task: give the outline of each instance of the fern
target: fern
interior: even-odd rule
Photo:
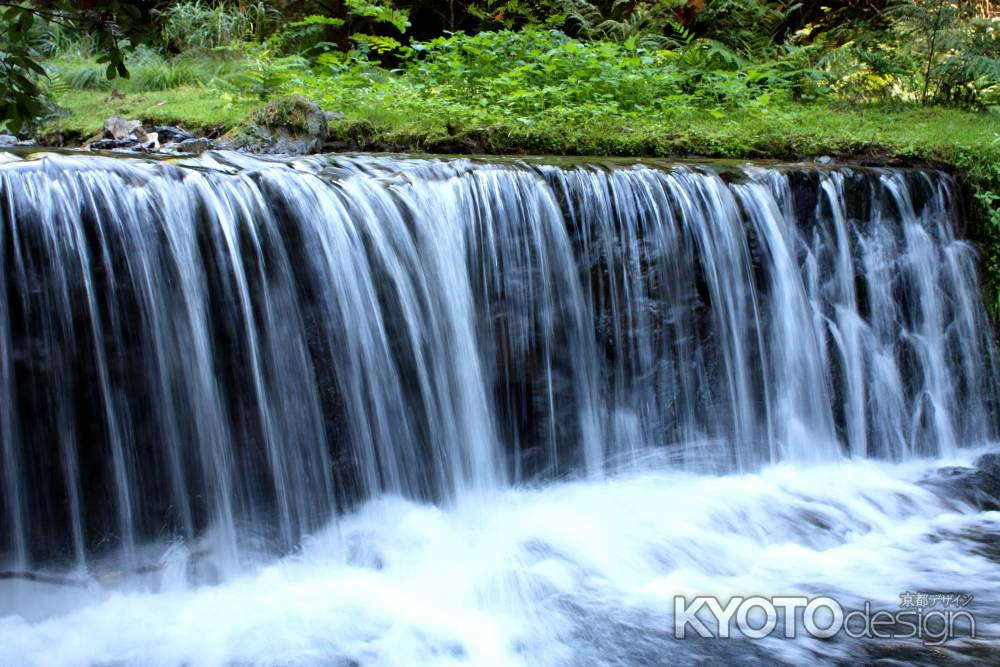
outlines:
[[[391,37],[372,35],[360,33],[351,34],[351,39],[357,43],[364,45],[371,50],[379,54],[383,54],[399,49],[402,45],[399,41]]]
[[[591,40],[607,40],[622,44],[630,43],[634,47],[652,50],[678,48],[690,42],[693,36],[677,19],[677,9],[684,4],[683,0],[655,0],[651,2],[634,2],[630,0],[614,0],[606,16],[597,7],[586,0],[562,0],[561,8],[568,27],[578,36]]]

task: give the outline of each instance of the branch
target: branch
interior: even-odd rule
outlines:
[[[164,569],[168,566],[183,561],[177,560],[151,565],[143,565],[132,569],[116,571],[88,578],[84,577],[80,578],[25,570],[12,570],[0,571],[0,580],[21,580],[75,588],[87,588],[93,582],[108,584],[129,577],[153,573]],[[202,559],[210,553],[206,550],[191,553],[183,562],[189,563]]]

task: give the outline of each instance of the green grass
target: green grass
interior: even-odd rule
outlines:
[[[74,143],[88,139],[102,132],[106,119],[112,115],[120,115],[129,119],[142,119],[145,123],[178,125],[190,130],[219,132],[237,123],[253,109],[253,103],[228,100],[217,91],[202,87],[183,86],[163,91],[133,92],[112,95],[102,90],[73,90],[63,91],[54,96],[54,101],[61,111],[40,126],[39,137],[45,143]]]

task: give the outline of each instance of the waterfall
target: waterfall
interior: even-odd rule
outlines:
[[[556,479],[598,480],[622,471],[664,466],[697,473],[751,472],[771,463],[833,464],[845,457],[897,461],[950,455],[995,436],[996,397],[992,333],[980,300],[974,249],[959,237],[962,199],[951,177],[932,171],[607,161],[603,163],[328,156],[281,162],[220,153],[180,162],[50,154],[0,161],[0,559],[20,567],[61,562],[85,568],[89,559],[112,555],[134,565],[149,542],[206,540],[234,563],[249,549],[292,549],[335,516],[384,495],[444,504]]]

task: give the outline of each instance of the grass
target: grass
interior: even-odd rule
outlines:
[[[573,155],[694,156],[746,159],[792,159],[825,154],[869,162],[931,163],[967,170],[978,160],[1000,162],[1000,121],[995,114],[979,114],[941,108],[909,109],[860,108],[853,110],[793,105],[781,111],[709,113],[687,111],[676,114],[578,114],[554,108],[531,117],[467,123],[434,111],[421,114],[409,109],[328,109],[345,112],[345,119],[330,124],[332,147],[345,149],[477,153],[540,153]],[[166,90],[112,94],[103,90],[67,90],[56,93],[55,102],[62,112],[44,122],[39,135],[50,141],[84,139],[100,132],[108,115],[117,114],[151,123],[172,123],[196,130],[228,128],[240,122],[263,103],[221,95],[214,88],[183,86]]]
[[[662,116],[633,114],[580,117],[566,116],[559,113],[539,114],[527,124],[516,119],[486,124],[467,124],[434,115],[347,113],[345,120],[330,126],[333,137],[361,149],[388,148],[400,150],[454,151],[462,148],[485,153],[537,152],[576,155],[695,156],[750,159],[759,158],[790,159],[824,154],[847,156],[868,161],[936,162],[955,165],[963,152],[1000,156],[1000,123],[995,115],[975,114],[945,109],[916,109],[889,111],[882,109],[836,110],[814,106],[794,106],[785,110],[762,113],[730,112],[722,116],[693,112]]]
[[[77,143],[101,133],[107,118],[116,114],[131,119],[140,119],[149,124],[179,125],[186,129],[216,134],[240,121],[253,109],[254,104],[225,98],[216,91],[202,87],[183,86],[167,90],[113,94],[100,90],[73,90],[63,91],[54,96],[61,113],[47,120],[39,129],[39,136],[43,143]]]

